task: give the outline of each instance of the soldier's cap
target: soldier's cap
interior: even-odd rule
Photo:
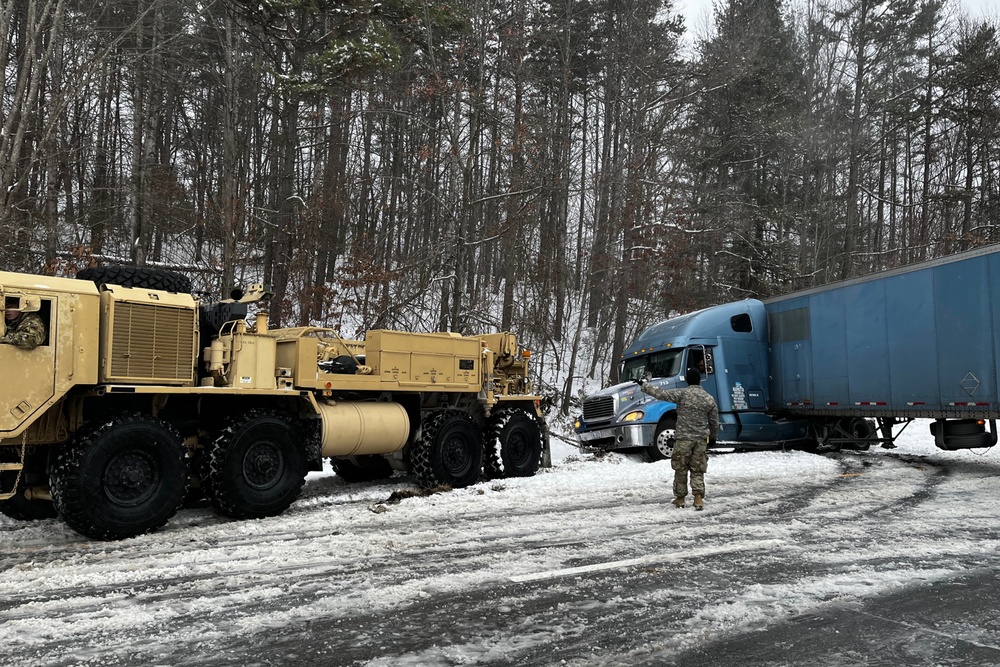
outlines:
[[[686,383],[690,386],[700,385],[701,375],[697,368],[688,368],[685,375],[685,379]]]

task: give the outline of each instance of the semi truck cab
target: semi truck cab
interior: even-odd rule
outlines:
[[[676,404],[655,399],[643,393],[633,381],[643,377],[650,378],[654,386],[665,388],[685,387],[684,375],[689,367],[698,368],[702,375],[702,387],[717,400],[720,418],[719,442],[748,444],[760,442],[773,446],[775,441],[796,440],[808,436],[808,426],[802,422],[774,419],[768,413],[768,348],[766,315],[762,301],[749,300],[712,307],[660,322],[645,330],[624,353],[621,360],[621,382],[584,399],[583,413],[575,426],[580,445],[589,450],[643,450],[653,461],[668,457],[673,444],[673,426],[676,420]]]

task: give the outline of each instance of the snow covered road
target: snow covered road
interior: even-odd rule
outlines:
[[[555,445],[555,467],[533,478],[487,483],[447,493],[387,502],[393,492],[414,488],[406,477],[382,484],[346,485],[330,473],[310,476],[301,499],[284,516],[258,521],[225,521],[206,508],[182,510],[161,532],[115,543],[88,542],[55,520],[22,524],[0,517],[0,637],[5,665],[464,665],[806,664],[793,652],[814,650],[824,642],[796,640],[842,627],[848,643],[892,609],[911,609],[908,619],[889,619],[905,638],[938,637],[933,647],[863,655],[839,664],[961,664],[1000,664],[1000,628],[988,614],[967,613],[955,628],[920,621],[921,600],[947,588],[960,608],[962,581],[994,583],[1000,540],[1000,454],[935,450],[925,422],[910,425],[896,449],[820,456],[797,452],[715,452],[710,459],[706,512],[668,506],[671,471],[667,462],[648,464],[618,456],[595,459]],[[853,650],[878,652],[878,642]]]

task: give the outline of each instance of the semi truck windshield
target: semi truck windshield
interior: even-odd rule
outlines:
[[[625,361],[621,378],[624,381],[636,380],[643,377],[648,373],[652,378],[673,377],[679,373],[680,362],[683,351],[682,347],[631,359]]]

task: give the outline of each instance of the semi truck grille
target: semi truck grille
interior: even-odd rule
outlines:
[[[615,414],[615,396],[603,396],[585,399],[583,405],[583,418],[585,422],[597,422],[610,420]]]
[[[125,381],[192,382],[195,364],[193,333],[196,329],[195,321],[196,311],[191,309],[165,308],[149,304],[117,302],[114,309],[114,323],[110,340],[109,359],[110,372],[107,381]]]

